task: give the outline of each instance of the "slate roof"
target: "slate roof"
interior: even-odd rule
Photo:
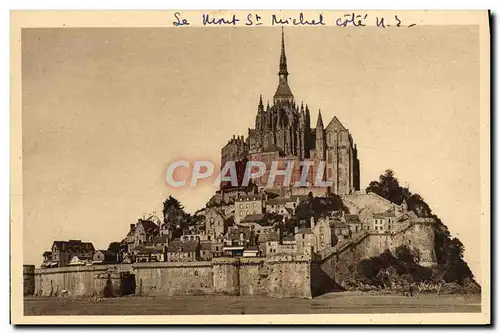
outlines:
[[[243,222],[255,222],[260,221],[264,219],[266,215],[264,214],[249,214],[251,215],[246,215],[244,219],[243,218]]]
[[[250,240],[251,232],[252,231],[248,228],[243,228],[239,227],[237,228],[233,228],[229,229],[228,234],[228,239],[233,240],[240,240],[240,233],[243,232],[243,236],[244,240]]]
[[[137,255],[148,254],[160,253],[161,251],[157,249],[150,247],[144,247],[146,248],[142,248]]]
[[[260,200],[262,199],[262,195],[260,194],[250,194],[248,195],[244,195],[240,196],[237,200],[238,202],[241,201],[249,201]]]
[[[290,198],[291,201],[296,202],[298,198],[299,201],[303,201],[308,200],[308,195],[291,195]]]
[[[191,253],[192,252],[196,252],[197,249],[199,245],[200,244],[196,241],[188,241],[182,242],[178,240],[174,240],[167,248],[167,252],[187,252]]]
[[[303,228],[299,230],[296,234],[313,234],[313,233],[310,228]]]
[[[158,225],[151,221],[147,220],[139,220],[141,221],[137,223],[142,225],[144,229],[147,233],[150,233],[154,231],[159,229]]]
[[[161,236],[154,236],[152,239],[152,243],[155,244],[164,244],[168,242],[168,237],[167,235],[163,235]]]
[[[201,250],[211,250],[211,246],[212,246],[210,242],[201,242]]]
[[[333,228],[349,228],[349,227],[345,222],[339,221],[334,221],[330,223],[330,226]]]
[[[277,197],[272,199],[271,199],[266,202],[266,205],[281,205],[286,203],[287,202],[286,198],[282,197]]]
[[[274,96],[289,96],[293,97],[293,95],[289,86],[288,83],[284,82],[279,84],[275,94]]]
[[[59,251],[63,251],[75,253],[82,253],[93,252],[95,249],[92,243],[90,242],[81,242],[81,240],[70,240],[68,241],[54,241],[53,244],[52,248],[56,245]]]
[[[361,224],[361,222],[358,215],[351,215],[346,214],[345,217],[346,222],[349,224]]]

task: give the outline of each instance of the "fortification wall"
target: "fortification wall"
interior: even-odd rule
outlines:
[[[36,269],[34,275],[35,295],[44,296],[56,296],[65,293],[74,296],[117,296],[125,289],[129,289],[129,276],[134,280],[135,294],[152,296],[159,295],[169,296],[182,295],[217,294],[242,295],[268,295],[277,297],[311,298],[311,276],[310,255],[282,255],[271,258],[216,258],[211,261],[189,262],[171,262],[137,263],[129,265],[106,265]],[[124,283],[124,274],[128,279]],[[27,271],[25,279],[30,275]]]
[[[181,295],[193,295],[208,294],[213,292],[213,282],[212,263],[208,261],[201,261],[199,262],[166,262],[144,263],[137,263],[133,265],[133,271],[135,275],[136,287],[136,295],[164,295],[168,296]]]
[[[31,295],[33,295],[35,290],[35,266],[33,265],[23,265],[23,292],[24,296]]]
[[[239,283],[239,287],[240,295],[244,296],[249,295],[266,295],[267,291],[266,288],[268,276],[267,269],[267,264],[264,258],[241,258],[240,260],[239,275],[240,279]]]
[[[133,267],[125,265],[97,265],[95,266],[88,266],[70,267],[35,269],[35,285],[34,294],[38,296],[55,296],[60,295],[65,291],[74,296],[82,296],[103,295],[105,290],[113,287],[109,286],[110,282],[106,279],[98,279],[98,275],[106,274],[111,267],[117,271],[131,271]],[[117,282],[111,282],[113,284]]]
[[[268,275],[266,289],[268,295],[274,297],[289,297],[312,298],[311,287],[311,256],[306,254],[307,255],[277,255],[266,260]]]
[[[350,272],[355,271],[358,263],[363,259],[379,255],[386,250],[390,250],[393,254],[398,246],[405,245],[413,250],[417,250],[419,254],[419,263],[423,266],[432,266],[436,264],[436,258],[434,248],[434,232],[430,223],[418,223],[409,225],[405,228],[398,232],[393,234],[371,234],[361,239],[358,243],[354,243],[338,251],[333,253],[326,258],[322,260],[320,266],[323,272],[339,283],[346,279]]]

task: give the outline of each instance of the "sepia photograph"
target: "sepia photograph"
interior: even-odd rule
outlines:
[[[137,316],[130,323],[190,323],[398,323],[487,324],[490,320],[490,194],[489,27],[487,11],[464,12],[276,11],[58,12],[12,12],[11,211],[11,271],[13,319],[20,323],[123,323],[124,316]]]

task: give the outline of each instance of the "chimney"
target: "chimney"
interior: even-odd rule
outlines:
[[[311,216],[310,222],[311,228],[310,226],[311,230],[313,229],[315,225],[314,216]]]
[[[298,226],[295,226],[294,230],[294,234],[298,234],[297,233],[299,229]]]
[[[240,232],[240,240],[243,241],[244,239],[244,233],[242,232]]]
[[[130,224],[130,230],[131,230],[135,228],[135,224]]]

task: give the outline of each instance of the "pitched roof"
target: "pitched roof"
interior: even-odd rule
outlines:
[[[187,241],[183,242],[176,240],[174,240],[169,246],[168,245],[167,252],[195,252],[200,244],[196,241]]]
[[[161,251],[152,247],[143,247],[145,248],[141,248],[138,254],[138,255],[149,254],[160,253]]]
[[[295,241],[295,240],[294,236],[287,236],[283,238],[282,241]]]
[[[264,214],[249,214],[251,215],[246,215],[244,219],[243,218],[243,222],[255,222],[260,221],[264,219],[265,219],[266,215]]]
[[[70,240],[68,241],[54,241],[53,244],[52,248],[53,248],[55,244],[60,251],[65,251],[75,253],[93,252],[95,249],[92,243],[90,242],[83,242],[80,240]]]
[[[155,244],[163,244],[168,242],[168,237],[167,235],[163,235],[161,236],[154,236],[152,239],[152,243]]]
[[[339,221],[334,221],[330,223],[330,226],[333,228],[349,228],[349,227],[345,222]]]
[[[267,205],[278,205],[285,204],[287,202],[286,198],[282,197],[277,197],[272,199],[271,199],[266,202]]]
[[[280,240],[278,232],[274,231],[269,233],[268,233],[267,237],[267,241],[278,241]]]
[[[299,201],[303,201],[308,200],[309,196],[307,195],[291,195],[290,197],[290,201],[291,200],[295,202],[296,202],[298,198]]]
[[[358,215],[356,215],[346,214],[345,217],[346,222],[349,224],[360,224],[361,222]]]
[[[336,129],[341,131],[346,130],[346,129],[336,116],[334,116],[327,126],[326,128],[327,130],[332,129]]]
[[[201,250],[211,250],[211,246],[212,246],[210,242],[201,242]]]
[[[141,220],[137,223],[140,224],[142,224],[143,227],[146,232],[151,232],[159,229],[158,225],[153,222],[154,221],[146,220]]]
[[[284,82],[283,82],[278,85],[276,92],[274,96],[289,96],[293,97],[293,95],[289,86],[288,83]]]
[[[228,230],[228,239],[233,240],[240,240],[240,233],[243,233],[243,239],[246,240],[250,240],[250,238],[252,231],[248,228],[236,227],[238,228],[232,228]]]
[[[262,194],[246,194],[248,195],[243,195],[239,197],[238,197],[236,201],[248,201],[261,200],[262,198]]]
[[[313,234],[313,233],[310,228],[303,228],[299,230],[296,234]]]

